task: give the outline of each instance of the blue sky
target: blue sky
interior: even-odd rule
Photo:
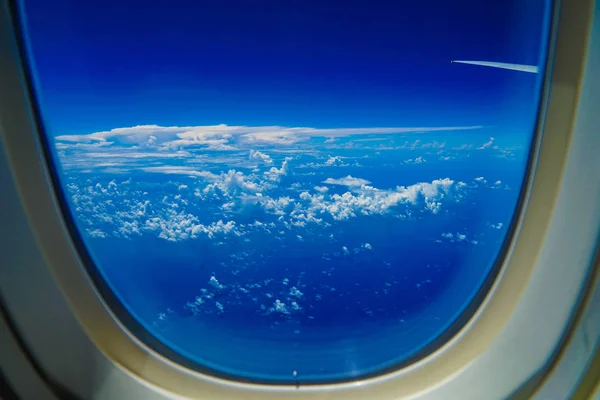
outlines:
[[[141,1],[104,1],[100,7],[95,1],[57,0],[25,0],[25,7],[45,120],[52,135],[89,132],[143,124],[174,125],[265,125],[330,127],[502,125],[505,130],[519,126],[524,118],[530,118],[536,80],[527,74],[449,63],[453,58],[528,64],[538,64],[544,0],[429,2],[373,1],[174,1],[160,7]]]

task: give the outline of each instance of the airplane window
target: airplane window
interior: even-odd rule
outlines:
[[[49,153],[74,235],[100,293],[125,325],[149,346],[183,364],[214,375],[245,381],[272,383],[327,383],[374,375],[400,367],[428,354],[458,331],[483,299],[500,265],[529,167],[544,73],[551,3],[543,0],[378,1],[176,1],[158,5],[135,0],[117,1],[22,0],[19,5],[35,91]]]

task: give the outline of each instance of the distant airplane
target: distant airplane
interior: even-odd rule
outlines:
[[[531,73],[538,73],[538,67],[533,65],[514,64],[508,63],[491,62],[481,61],[472,61],[458,60],[454,60],[450,63],[456,63],[476,65],[497,68],[505,69],[514,70]]]

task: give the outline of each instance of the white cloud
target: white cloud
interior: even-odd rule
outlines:
[[[470,240],[468,239],[466,234],[461,233],[457,233],[453,234],[449,232],[447,233],[442,233],[441,236],[446,239],[447,239],[451,242],[467,242],[475,245],[479,244],[477,240]]]
[[[219,289],[223,289],[223,285],[220,284],[218,280],[217,280],[215,276],[211,276],[210,280],[209,281],[209,285],[210,285],[215,288],[221,290]]]
[[[429,182],[422,182],[406,187],[400,186],[393,190],[383,190],[364,185],[357,189],[356,193],[349,192],[327,196],[320,194],[312,195],[306,191],[301,194],[301,200],[309,202],[308,211],[316,215],[324,213],[330,214],[336,220],[344,220],[361,215],[383,214],[400,204],[413,205],[424,203],[426,209],[437,214],[441,208],[441,200],[451,195],[454,186],[456,186],[455,193],[457,200],[465,188],[461,185],[455,185],[453,180],[445,178]]]
[[[414,159],[409,159],[404,161],[404,164],[420,164],[428,162],[422,157],[418,157]]]
[[[329,138],[373,134],[391,134],[436,132],[481,129],[483,126],[414,127],[383,127],[322,129],[306,127],[256,126],[230,126],[222,124],[210,126],[176,126],[166,127],[155,125],[144,125],[115,129],[87,134],[57,136],[56,140],[60,143],[78,143],[112,145],[131,145],[160,146],[167,148],[205,145],[217,147],[236,140],[277,144],[291,144],[312,137],[325,137]]]
[[[251,149],[250,152],[249,158],[250,160],[259,161],[263,163],[268,165],[272,165],[273,161],[270,156],[266,154],[259,151],[256,151]]]
[[[338,165],[342,163],[342,160],[340,156],[330,156],[326,162],[325,161],[325,165],[331,166],[336,165]]]
[[[299,235],[305,239],[314,233],[296,231],[309,229],[313,226],[328,227],[335,221],[341,221],[362,216],[379,215],[390,212],[393,216],[401,218],[418,216],[415,211],[437,214],[441,212],[446,201],[458,201],[469,188],[466,184],[446,178],[388,189],[380,189],[368,185],[369,180],[348,176],[338,179],[329,178],[325,183],[343,185],[349,189],[344,193],[330,193],[325,186],[317,186],[294,195],[272,196],[279,187],[270,175],[254,174],[246,175],[240,171],[232,170],[218,174],[189,167],[171,166],[151,166],[148,171],[177,175],[198,176],[205,179],[188,181],[184,183],[169,181],[169,185],[155,186],[148,190],[146,181],[138,183],[130,179],[118,184],[114,181],[102,184],[92,180],[81,187],[72,183],[67,186],[79,218],[85,222],[86,235],[98,237],[111,235],[126,238],[147,234],[152,234],[164,240],[173,241],[220,238],[227,235],[242,236],[257,230],[281,236],[294,229],[293,236]],[[277,219],[248,224],[236,223],[236,215],[251,210],[250,206],[258,206]],[[274,175],[279,176],[288,173],[287,158],[282,165]],[[218,215],[220,219],[207,221],[206,207],[214,207],[209,215]]]
[[[378,134],[422,133],[431,132],[481,129],[483,126],[449,127],[424,127],[410,128],[406,127],[388,128],[375,127],[371,128],[339,128],[329,129],[307,128],[289,128],[274,126],[269,127],[234,127],[237,128],[245,128],[249,132],[240,134],[244,140],[263,143],[288,145],[300,142],[312,137],[325,137],[332,139],[335,137],[344,137],[357,135]]]
[[[191,167],[183,166],[154,166],[152,167],[146,167],[140,168],[142,171],[147,172],[160,173],[164,174],[183,175],[192,176],[205,178],[210,179],[215,179],[218,177],[216,175],[210,172],[206,171],[199,171]]]
[[[492,137],[490,137],[488,142],[487,142],[483,144],[480,147],[476,148],[479,150],[483,150],[488,148],[492,146],[494,142],[494,138]]]
[[[298,289],[295,286],[291,288],[290,289],[289,295],[293,297],[300,298],[304,297],[303,296],[303,293]]]
[[[355,187],[360,186],[367,185],[372,182],[365,179],[353,177],[349,175],[348,176],[338,179],[331,178],[327,178],[323,183],[333,185],[339,185],[351,187]]]
[[[286,157],[282,163],[282,165],[278,170],[276,167],[272,167],[269,171],[264,172],[264,174],[269,180],[273,181],[277,181],[279,180],[281,176],[287,175],[289,162],[290,161],[292,160],[292,157]]]
[[[146,198],[147,192],[141,192],[133,187],[131,183],[123,182],[119,184],[112,180],[105,187],[100,184],[90,184],[81,188],[77,185],[72,183],[66,186],[74,206],[74,211],[80,221],[84,221],[87,235],[100,238],[110,236],[108,232],[115,236],[126,238],[147,233],[151,233],[160,238],[171,241],[177,241],[205,237],[210,239],[217,236],[226,235],[234,235],[239,236],[244,234],[244,230],[233,221],[224,222],[220,220],[205,224],[200,223],[197,216],[184,209],[189,207],[189,202],[179,194],[167,196],[157,196],[158,200],[152,202]],[[177,183],[175,187],[181,186]]]
[[[106,234],[102,231],[99,229],[93,229],[93,230],[88,228],[86,231],[89,236],[95,238],[105,238],[106,236]]]
[[[277,298],[270,309],[269,307],[269,313],[274,313],[289,314],[288,308],[287,308],[286,304],[282,302],[278,299]]]
[[[202,126],[175,126],[141,125],[85,134],[69,135],[59,135],[54,139],[64,169],[77,169],[83,171],[94,171],[126,173],[135,169],[150,172],[160,172],[160,166],[172,166],[176,162],[189,170],[180,169],[164,170],[163,173],[195,175],[193,171],[199,168],[199,159],[204,164],[226,163],[230,167],[247,167],[248,155],[251,161],[256,161],[271,166],[274,161],[263,149],[257,150],[256,145],[270,145],[269,152],[292,152],[304,154],[313,150],[315,155],[319,153],[306,146],[300,147],[302,143],[310,144],[310,138],[321,137],[334,138],[375,134],[379,135],[418,134],[429,132],[437,132],[480,129],[482,126],[414,127],[382,127],[321,129],[308,127],[252,126],[232,126],[224,125]],[[343,156],[333,154],[319,164],[311,165],[328,167],[359,166],[356,162],[348,162]],[[280,169],[275,168],[266,173],[275,182],[282,173]],[[340,141],[340,146],[346,147],[353,146],[352,142]],[[421,145],[439,147],[443,145],[435,142]],[[228,152],[227,156],[217,153],[208,157],[208,152]],[[155,168],[149,170],[142,168]]]

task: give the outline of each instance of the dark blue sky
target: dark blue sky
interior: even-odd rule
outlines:
[[[81,133],[140,124],[182,125],[228,124],[333,127],[488,125],[505,127],[510,133],[530,124],[538,76],[526,73],[450,63],[451,59],[462,59],[534,64],[539,61],[546,0],[374,1],[248,1],[181,1],[157,2],[125,0],[23,0],[43,114],[51,134]]]

